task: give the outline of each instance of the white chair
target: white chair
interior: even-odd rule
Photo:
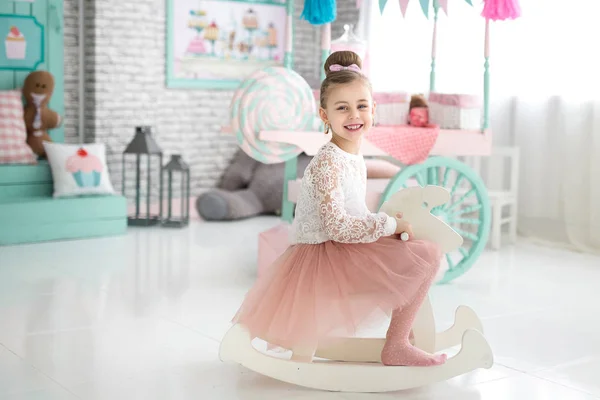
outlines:
[[[469,157],[464,160],[483,178],[488,190],[492,211],[492,223],[490,235],[490,245],[493,250],[501,249],[503,225],[508,225],[509,242],[514,245],[517,237],[518,207],[519,163],[520,153],[518,147],[500,146],[494,146],[491,155],[486,157]]]

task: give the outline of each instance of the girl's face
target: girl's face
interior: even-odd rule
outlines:
[[[359,142],[363,135],[372,127],[375,110],[375,105],[368,87],[359,78],[351,83],[333,86],[329,92],[325,109],[321,108],[320,113],[321,118],[325,123],[329,123],[333,132],[334,137],[353,143]]]

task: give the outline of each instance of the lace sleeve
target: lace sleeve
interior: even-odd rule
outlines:
[[[324,154],[322,158],[316,162],[313,172],[313,182],[319,204],[319,215],[322,228],[331,240],[344,243],[367,243],[377,241],[380,237],[394,234],[396,227],[396,220],[383,213],[369,213],[360,217],[349,215],[344,207],[344,193],[342,187],[343,161],[337,159],[331,154]]]

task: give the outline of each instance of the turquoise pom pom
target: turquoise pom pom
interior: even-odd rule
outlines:
[[[336,20],[336,0],[306,0],[304,6],[301,18],[304,19],[313,25],[320,25],[330,23]]]

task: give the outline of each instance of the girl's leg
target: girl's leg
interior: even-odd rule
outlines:
[[[443,364],[447,358],[446,354],[438,355],[433,355],[425,352],[417,348],[410,344],[409,337],[415,317],[421,305],[425,299],[439,267],[439,263],[434,267],[432,264],[432,270],[426,281],[422,285],[413,302],[403,309],[399,309],[393,310],[391,322],[386,335],[386,342],[382,351],[382,362],[384,365],[405,366],[430,366]]]

